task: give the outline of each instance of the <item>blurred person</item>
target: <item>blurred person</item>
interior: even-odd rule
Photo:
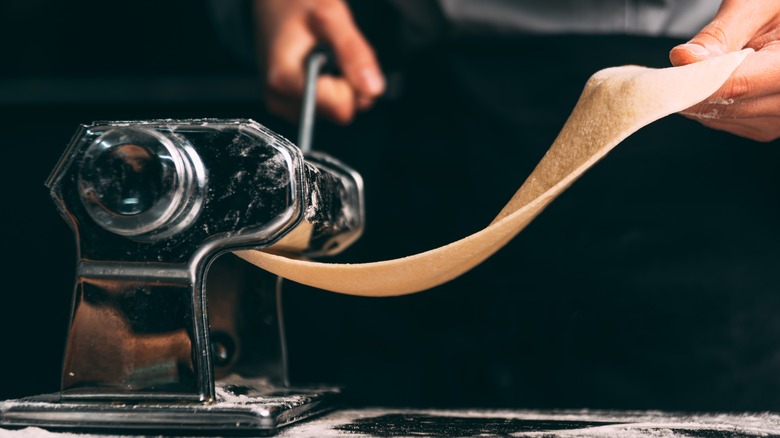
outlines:
[[[774,316],[780,309],[780,280],[776,271],[780,246],[777,159],[780,60],[776,46],[780,5],[773,1],[654,1],[388,0],[384,1],[304,0],[212,1],[223,35],[237,54],[256,64],[265,87],[263,120],[282,133],[294,132],[301,103],[304,57],[320,42],[332,47],[341,75],[323,75],[318,82],[317,113],[331,124],[319,122],[315,144],[358,168],[366,180],[368,226],[362,240],[338,260],[369,261],[412,254],[458,239],[487,225],[545,153],[571,111],[588,76],[603,68],[632,63],[654,67],[682,65],[746,47],[756,50],[713,97],[675,117],[662,119],[634,134],[551,205],[533,224],[487,262],[452,282],[414,296],[378,300],[338,296],[290,285],[292,375],[304,380],[344,382],[356,403],[409,405],[760,410],[780,408],[780,324]]]

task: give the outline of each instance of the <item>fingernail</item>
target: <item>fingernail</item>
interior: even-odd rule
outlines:
[[[368,67],[369,68],[364,68],[361,72],[361,76],[364,83],[367,89],[371,94],[376,95],[380,95],[384,90],[385,85],[385,81],[383,77],[379,72],[372,68]]]
[[[694,55],[701,56],[706,56],[711,54],[711,51],[707,48],[698,44],[689,43],[680,46],[685,49],[690,53]]]

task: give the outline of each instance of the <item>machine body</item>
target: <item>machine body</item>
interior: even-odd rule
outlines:
[[[78,249],[73,305],[59,393],[0,403],[0,426],[38,426],[146,430],[175,429],[268,431],[322,410],[327,399],[339,392],[336,388],[290,389],[287,382],[279,278],[248,265],[228,252],[239,249],[266,248],[319,257],[341,251],[361,235],[364,220],[361,176],[339,161],[319,152],[303,153],[293,144],[251,120],[200,119],[102,122],[81,126],[47,182],[53,199],[74,232]]]

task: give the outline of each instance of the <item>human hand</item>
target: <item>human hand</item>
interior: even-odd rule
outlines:
[[[722,130],[758,141],[770,141],[780,137],[780,0],[724,0],[715,18],[696,35],[689,43],[677,46],[670,52],[670,60],[674,66],[685,65],[729,52],[751,47],[757,52],[750,55],[723,86],[706,101],[685,110],[682,114],[712,128]]]
[[[343,76],[320,75],[317,84],[316,108],[319,114],[338,123],[345,124],[350,122],[357,111],[369,109],[384,90],[385,82],[373,50],[355,25],[350,11],[344,0],[255,0],[254,11],[257,27],[258,48],[261,70],[264,74],[266,103],[269,111],[295,122],[300,112],[305,80],[305,58],[318,43],[326,43],[332,48],[339,68]]]

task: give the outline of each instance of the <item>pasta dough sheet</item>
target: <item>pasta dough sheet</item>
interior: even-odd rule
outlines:
[[[453,243],[415,255],[385,261],[351,264],[327,263],[294,258],[273,252],[273,247],[266,250],[245,250],[235,252],[239,257],[263,269],[290,280],[329,291],[362,296],[394,296],[424,291],[453,279],[483,262],[517,235],[551,202],[588,169],[628,136],[652,122],[701,102],[718,90],[751,51],[747,49],[686,66],[655,69],[632,65],[608,68],[597,72],[588,80],[578,101],[558,136],[546,154],[509,202],[486,228]]]

